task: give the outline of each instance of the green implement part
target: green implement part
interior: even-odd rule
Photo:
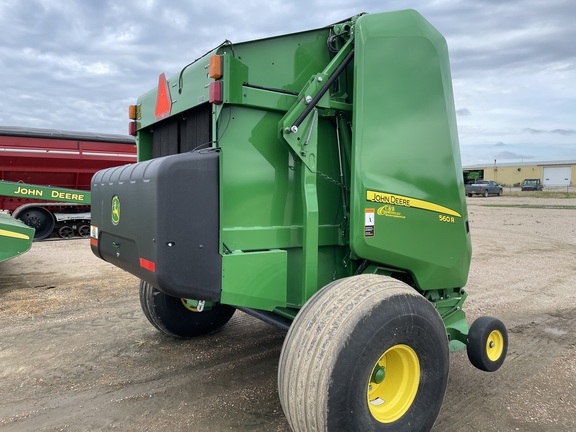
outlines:
[[[34,229],[4,213],[0,213],[0,262],[17,256],[29,250],[33,241],[34,235]]]
[[[6,210],[3,214],[3,223],[18,227],[22,226],[27,227],[26,232],[21,234],[27,236],[31,229],[33,239],[40,240],[49,236],[55,227],[57,222],[72,218],[69,214],[54,213],[48,208],[55,203],[59,207],[74,206],[89,207],[91,200],[91,194],[87,191],[39,185],[34,185],[18,182],[0,181],[0,196],[5,197],[16,198],[15,202],[22,202],[10,216]],[[31,247],[13,246],[17,243],[25,244],[29,240],[12,236],[12,246],[2,244],[2,255],[7,259],[26,251]],[[82,225],[88,236],[90,214],[87,212],[79,214],[89,220]],[[60,230],[74,231],[70,226],[62,226]],[[11,230],[5,230],[8,234]],[[5,238],[9,238],[7,233]]]
[[[91,199],[91,195],[89,191],[78,190],[48,186],[34,185],[18,182],[0,181],[0,196],[7,196],[21,198],[31,198],[44,201],[53,201],[69,203],[90,204]]]
[[[447,385],[449,352],[467,348],[475,366],[491,371],[501,367],[508,342],[503,324],[493,318],[481,321],[471,338],[463,307],[471,256],[471,245],[447,47],[444,38],[419,13],[410,10],[357,16],[324,28],[241,43],[224,42],[168,79],[161,73],[157,88],[141,96],[129,112],[137,135],[138,163],[97,172],[93,178],[91,248],[97,256],[141,278],[140,300],[145,315],[157,329],[173,337],[191,337],[220,329],[236,308],[288,331],[279,365],[279,389],[283,408],[293,430],[430,430],[437,414]],[[307,393],[314,404],[297,403]],[[199,305],[210,304],[206,313],[198,310]]]
[[[94,247],[97,254],[128,270],[171,295],[217,301],[237,306],[273,311],[277,308],[299,308],[319,289],[335,279],[353,275],[366,262],[393,269],[421,292],[465,286],[467,280],[471,251],[447,49],[443,37],[414,11],[400,12],[359,16],[327,28],[237,44],[225,43],[166,81],[162,74],[159,87],[139,98],[137,108],[139,168],[101,170],[92,182],[97,206],[103,205],[95,223],[107,240]],[[198,251],[197,236],[191,231],[198,208],[212,208],[205,216],[215,223],[210,244],[192,256],[214,254],[204,267],[184,278],[181,270],[190,259],[189,249]],[[126,223],[115,224],[109,217],[114,194],[122,204]],[[197,175],[211,151],[211,177]],[[202,288],[192,281],[211,272],[221,276],[206,279]],[[154,273],[140,265],[140,259],[156,264]],[[212,191],[194,203],[199,189]],[[186,230],[190,243],[175,241]],[[167,230],[161,241],[159,230]],[[161,226],[170,219],[170,228]],[[152,194],[142,203],[141,196]]]

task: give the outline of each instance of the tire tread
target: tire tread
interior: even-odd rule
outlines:
[[[345,337],[336,338],[334,334],[350,334],[356,323],[370,311],[375,304],[395,295],[422,296],[408,286],[397,280],[377,275],[362,275],[335,281],[320,290],[306,303],[297,316],[288,333],[281,354],[279,364],[279,396],[287,418],[295,432],[324,431],[327,424],[327,389],[330,382],[330,372],[340,345],[344,343]]]

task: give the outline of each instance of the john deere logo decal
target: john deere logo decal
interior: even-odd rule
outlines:
[[[118,225],[118,224],[120,220],[120,201],[118,196],[114,195],[112,199],[112,203],[111,220],[113,224],[114,225]]]

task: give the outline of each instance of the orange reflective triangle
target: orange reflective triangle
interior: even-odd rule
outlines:
[[[159,77],[157,97],[155,109],[155,116],[156,120],[160,120],[165,118],[170,115],[171,107],[171,101],[169,89],[167,81],[164,72]]]

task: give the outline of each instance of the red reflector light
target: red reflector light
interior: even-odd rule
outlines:
[[[130,123],[129,121],[129,134],[132,136],[136,136],[137,129],[136,127],[136,123],[135,121],[131,121]]]
[[[213,79],[217,79],[221,78],[223,74],[222,67],[222,60],[223,56],[219,55],[214,55],[210,58],[209,63],[209,77]]]
[[[223,101],[223,82],[221,81],[215,81],[210,83],[209,88],[209,102],[215,104],[221,104]]]
[[[141,258],[139,259],[140,263],[140,266],[143,268],[152,272],[155,272],[155,263],[150,261],[143,258]]]
[[[160,120],[165,118],[170,115],[171,107],[171,100],[170,93],[167,81],[164,72],[159,77],[156,105],[155,108],[155,116],[156,120]]]
[[[91,246],[98,247],[98,240],[94,238],[91,238],[90,241]]]

